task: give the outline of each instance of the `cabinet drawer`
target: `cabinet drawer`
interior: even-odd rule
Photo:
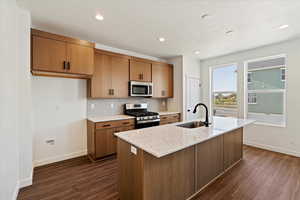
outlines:
[[[114,128],[122,126],[133,126],[134,124],[134,119],[130,119],[126,120],[120,120],[114,121],[100,122],[96,123],[96,129],[110,128]]]
[[[168,115],[162,115],[160,116],[161,120],[175,120],[173,119],[179,120],[180,116],[179,118],[179,114],[172,114]]]

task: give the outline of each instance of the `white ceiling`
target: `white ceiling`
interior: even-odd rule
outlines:
[[[19,4],[31,11],[33,26],[45,30],[89,40],[118,48],[125,49],[163,58],[179,55],[192,55],[196,50],[200,50],[199,58],[207,58],[278,42],[296,37],[300,34],[300,0],[18,0]],[[104,16],[104,21],[96,21],[94,17],[98,11]],[[277,28],[284,24],[288,24],[289,28],[282,30]],[[162,44],[158,41],[157,37],[165,37],[166,41]],[[201,19],[202,14],[211,15],[205,19]],[[229,30],[235,30],[230,34],[224,34]]]

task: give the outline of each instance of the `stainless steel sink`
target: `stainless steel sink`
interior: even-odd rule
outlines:
[[[192,122],[185,123],[183,124],[179,124],[175,126],[186,128],[198,128],[206,125],[202,122],[200,121],[194,121]]]

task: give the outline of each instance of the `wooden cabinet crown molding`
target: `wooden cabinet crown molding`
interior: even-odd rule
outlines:
[[[65,36],[60,35],[47,32],[31,28],[31,35],[33,36],[37,36],[50,39],[61,41],[77,44],[82,45],[80,46],[85,46],[93,48],[95,47],[95,43],[94,43],[87,41],[78,39]]]

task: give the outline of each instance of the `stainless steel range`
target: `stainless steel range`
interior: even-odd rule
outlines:
[[[150,112],[146,109],[148,109],[148,105],[145,103],[141,103],[143,104],[125,104],[124,107],[124,112],[127,116],[128,115],[136,117],[135,129],[136,128],[143,128],[147,127],[156,126],[160,124],[160,120],[159,113],[155,112]]]

